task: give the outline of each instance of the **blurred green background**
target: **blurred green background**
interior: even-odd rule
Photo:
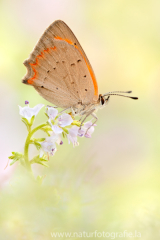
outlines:
[[[160,123],[160,92],[160,0],[116,0],[112,1],[106,0],[72,0],[68,1],[64,0],[0,0],[0,91],[1,121],[0,128],[1,138],[0,151],[1,155],[0,184],[1,188],[0,201],[0,238],[8,240],[21,239],[33,240],[52,239],[50,232],[63,231],[78,232],[82,231],[91,232],[97,231],[102,232],[130,232],[139,231],[143,240],[160,239]],[[94,69],[99,86],[99,93],[118,90],[133,90],[133,95],[139,97],[138,101],[112,96],[107,107],[98,112],[99,121],[91,139],[80,139],[80,146],[75,148],[66,141],[63,145],[58,147],[57,153],[50,159],[48,168],[38,166],[33,168],[35,175],[46,175],[42,186],[38,186],[25,176],[25,170],[17,164],[4,170],[12,151],[23,151],[27,131],[19,116],[18,105],[24,106],[24,101],[29,100],[31,108],[39,103],[49,104],[42,99],[33,88],[22,84],[21,80],[26,72],[23,62],[29,55],[38,40],[46,28],[57,19],[65,21],[76,35],[87,55]],[[35,125],[46,120],[42,109],[37,117]],[[30,150],[31,155],[37,154],[33,146]],[[128,237],[122,237],[119,239],[131,239]]]

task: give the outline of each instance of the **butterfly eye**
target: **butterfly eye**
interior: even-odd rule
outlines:
[[[101,96],[101,104],[103,105],[105,102],[104,98]]]

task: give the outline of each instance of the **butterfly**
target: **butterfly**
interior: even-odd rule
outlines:
[[[30,56],[24,63],[27,69],[27,73],[22,80],[23,83],[34,87],[39,94],[48,101],[56,106],[64,109],[65,110],[70,109],[74,115],[82,116],[80,117],[83,118],[82,124],[88,116],[91,115],[95,118],[95,123],[98,119],[95,113],[97,109],[104,107],[108,102],[111,95],[114,95],[126,97],[133,99],[139,99],[136,97],[132,97],[121,94],[124,93],[131,93],[131,91],[122,92],[118,91],[105,93],[104,95],[98,93],[98,84],[92,67],[85,53],[77,39],[69,27],[61,20],[57,20],[50,25],[45,31],[36,45]]]

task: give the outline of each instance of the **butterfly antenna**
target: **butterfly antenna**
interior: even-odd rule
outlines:
[[[107,95],[111,93],[128,93],[129,94],[133,92],[131,91],[112,91],[114,92],[109,92],[105,94],[104,95],[104,96]]]
[[[133,97],[120,94],[116,94],[119,93],[130,93],[133,91],[124,92],[120,92],[116,91],[118,92],[109,92],[103,95],[104,96],[111,96],[112,95],[125,97],[130,98],[136,100],[139,98],[137,97]]]

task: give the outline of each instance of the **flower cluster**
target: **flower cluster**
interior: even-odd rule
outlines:
[[[77,140],[77,137],[85,137],[90,138],[94,130],[94,126],[92,126],[92,122],[91,121],[87,122],[81,127],[80,128],[81,123],[77,121],[75,121],[71,115],[66,113],[62,113],[61,115],[58,114],[58,110],[55,108],[48,106],[47,105],[46,112],[46,113],[49,119],[48,120],[49,123],[53,131],[50,137],[44,141],[45,145],[51,146],[51,142],[54,143],[53,146],[52,151],[47,151],[51,154],[49,155],[53,155],[55,152],[56,151],[55,142],[58,144],[62,144],[62,136],[64,137],[66,136],[68,140],[69,143],[72,142],[73,146],[78,146],[79,144]],[[46,149],[44,151],[43,145],[42,146],[44,152],[47,152]],[[53,150],[54,148],[54,152]]]
[[[26,124],[28,130],[28,134],[25,145],[24,154],[16,152],[11,153],[14,154],[8,158],[13,159],[10,165],[19,160],[21,164],[29,168],[29,165],[36,163],[43,164],[41,165],[47,166],[45,162],[48,161],[49,156],[53,156],[57,150],[57,145],[62,145],[63,143],[62,139],[66,137],[68,139],[68,143],[72,143],[74,147],[79,145],[77,137],[83,137],[90,138],[94,130],[94,126],[91,120],[81,125],[81,121],[75,120],[71,113],[67,113],[63,111],[62,112],[58,112],[57,108],[49,106],[46,107],[45,115],[48,117],[47,122],[33,129],[32,128],[34,121],[36,116],[40,110],[45,105],[39,104],[32,108],[29,107],[29,102],[25,100],[25,107],[19,106],[19,112],[22,117],[22,121]],[[34,144],[39,152],[39,154],[31,160],[28,159],[28,155],[27,151],[28,151],[29,144]],[[46,132],[48,136],[45,138],[34,139],[32,136],[35,132],[40,129]]]
[[[16,162],[18,162],[28,170],[33,177],[32,168],[32,164],[36,163],[47,167],[49,166],[45,163],[49,160],[49,156],[53,156],[57,150],[57,146],[63,144],[62,138],[66,138],[69,144],[72,143],[74,147],[79,145],[78,141],[78,137],[83,137],[90,138],[93,132],[94,132],[94,128],[95,124],[93,124],[91,120],[83,124],[72,116],[72,113],[67,113],[63,111],[62,112],[58,112],[57,108],[49,106],[46,107],[45,115],[47,116],[47,121],[34,128],[33,129],[33,124],[36,116],[44,105],[43,104],[39,104],[32,108],[29,107],[29,102],[25,100],[25,107],[19,106],[19,112],[22,117],[22,120],[25,124],[27,128],[28,132],[24,147],[24,153],[18,152],[12,152],[12,155],[8,158],[11,160],[10,165],[12,165]],[[39,152],[37,156],[33,157],[33,159],[29,160],[29,152],[28,154],[30,144],[34,144]],[[43,130],[48,136],[45,138],[33,138],[34,133],[39,130]],[[37,181],[41,184],[45,176],[38,176]]]

